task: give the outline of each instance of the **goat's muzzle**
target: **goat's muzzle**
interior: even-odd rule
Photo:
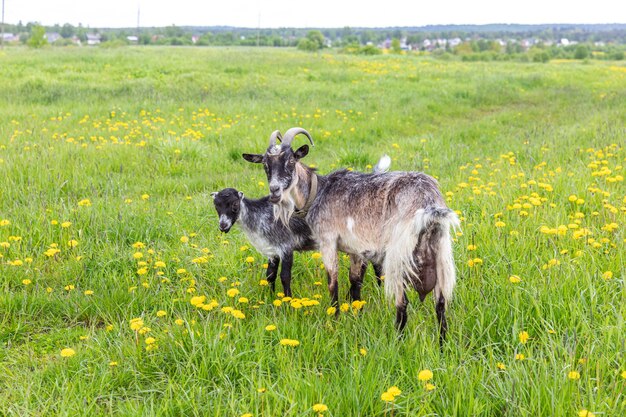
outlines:
[[[230,223],[220,222],[219,227],[220,231],[226,233],[228,233],[230,230],[232,226],[232,224]]]
[[[276,204],[280,202],[282,193],[281,190],[280,186],[276,186],[270,185],[269,190],[270,190],[270,194],[269,199],[271,203]]]

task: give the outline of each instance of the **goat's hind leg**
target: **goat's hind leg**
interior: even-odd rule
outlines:
[[[401,295],[396,297],[396,322],[395,324],[398,331],[402,333],[406,325],[408,317],[407,313],[408,299],[405,291],[403,289]]]
[[[320,251],[322,255],[322,260],[327,273],[328,281],[328,285],[331,301],[331,306],[338,307],[338,258],[335,244],[322,244],[320,247]],[[339,309],[336,310],[336,316],[339,312]]]
[[[353,300],[361,300],[361,289],[363,281],[367,266],[367,263],[362,260],[359,256],[355,255],[350,255],[350,264],[349,279],[351,284],[350,291],[350,298]]]
[[[381,263],[372,262],[372,264],[379,288],[383,283],[382,277],[383,275],[383,268]]]
[[[446,303],[444,297],[440,294],[436,301],[435,309],[439,326],[440,335],[439,336],[440,347],[443,348],[443,344],[445,341],[447,330],[447,323],[445,315]]]

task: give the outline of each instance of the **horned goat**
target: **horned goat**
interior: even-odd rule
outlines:
[[[290,128],[283,137],[278,130],[271,134],[269,146],[265,154],[243,154],[244,159],[250,162],[263,164],[269,184],[270,200],[274,205],[275,216],[286,223],[294,214],[303,215],[317,241],[328,276],[328,285],[333,305],[338,304],[338,250],[378,263],[383,265],[385,294],[395,299],[397,328],[402,331],[407,323],[407,304],[406,287],[414,287],[423,302],[426,295],[434,290],[435,308],[440,330],[440,344],[445,340],[447,325],[445,314],[446,307],[452,296],[456,280],[450,229],[460,226],[457,215],[447,207],[435,179],[421,172],[364,173],[341,170],[322,176],[299,161],[308,154],[309,148],[306,144],[294,151],[290,145],[297,134],[304,134],[313,145],[312,136],[303,128]]]

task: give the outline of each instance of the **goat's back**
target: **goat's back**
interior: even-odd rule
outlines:
[[[358,252],[381,251],[389,242],[392,237],[392,229],[398,225],[412,220],[418,210],[428,207],[447,207],[435,179],[421,172],[394,172],[378,174],[367,174],[343,170],[332,173],[321,179],[317,197],[310,209],[307,219],[317,239],[338,239],[340,249],[349,252]]]

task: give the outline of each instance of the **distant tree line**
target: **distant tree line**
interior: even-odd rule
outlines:
[[[393,53],[418,52],[427,52],[443,59],[459,58],[465,60],[514,60],[543,62],[557,58],[590,59],[623,59],[626,46],[626,24],[581,25],[463,25],[390,28],[336,28],[315,30],[298,28],[261,29],[226,27],[191,27],[181,26],[129,28],[90,28],[68,24],[48,26],[41,29],[39,24],[31,22],[24,25],[21,21],[17,25],[5,24],[5,32],[15,34],[19,41],[34,47],[40,47],[47,43],[39,38],[54,35],[53,46],[71,45],[86,42],[89,35],[97,35],[99,44],[114,46],[129,44],[150,45],[241,46],[294,47],[307,51],[315,51],[328,47],[337,48],[345,53],[364,54],[379,54],[383,48]]]

